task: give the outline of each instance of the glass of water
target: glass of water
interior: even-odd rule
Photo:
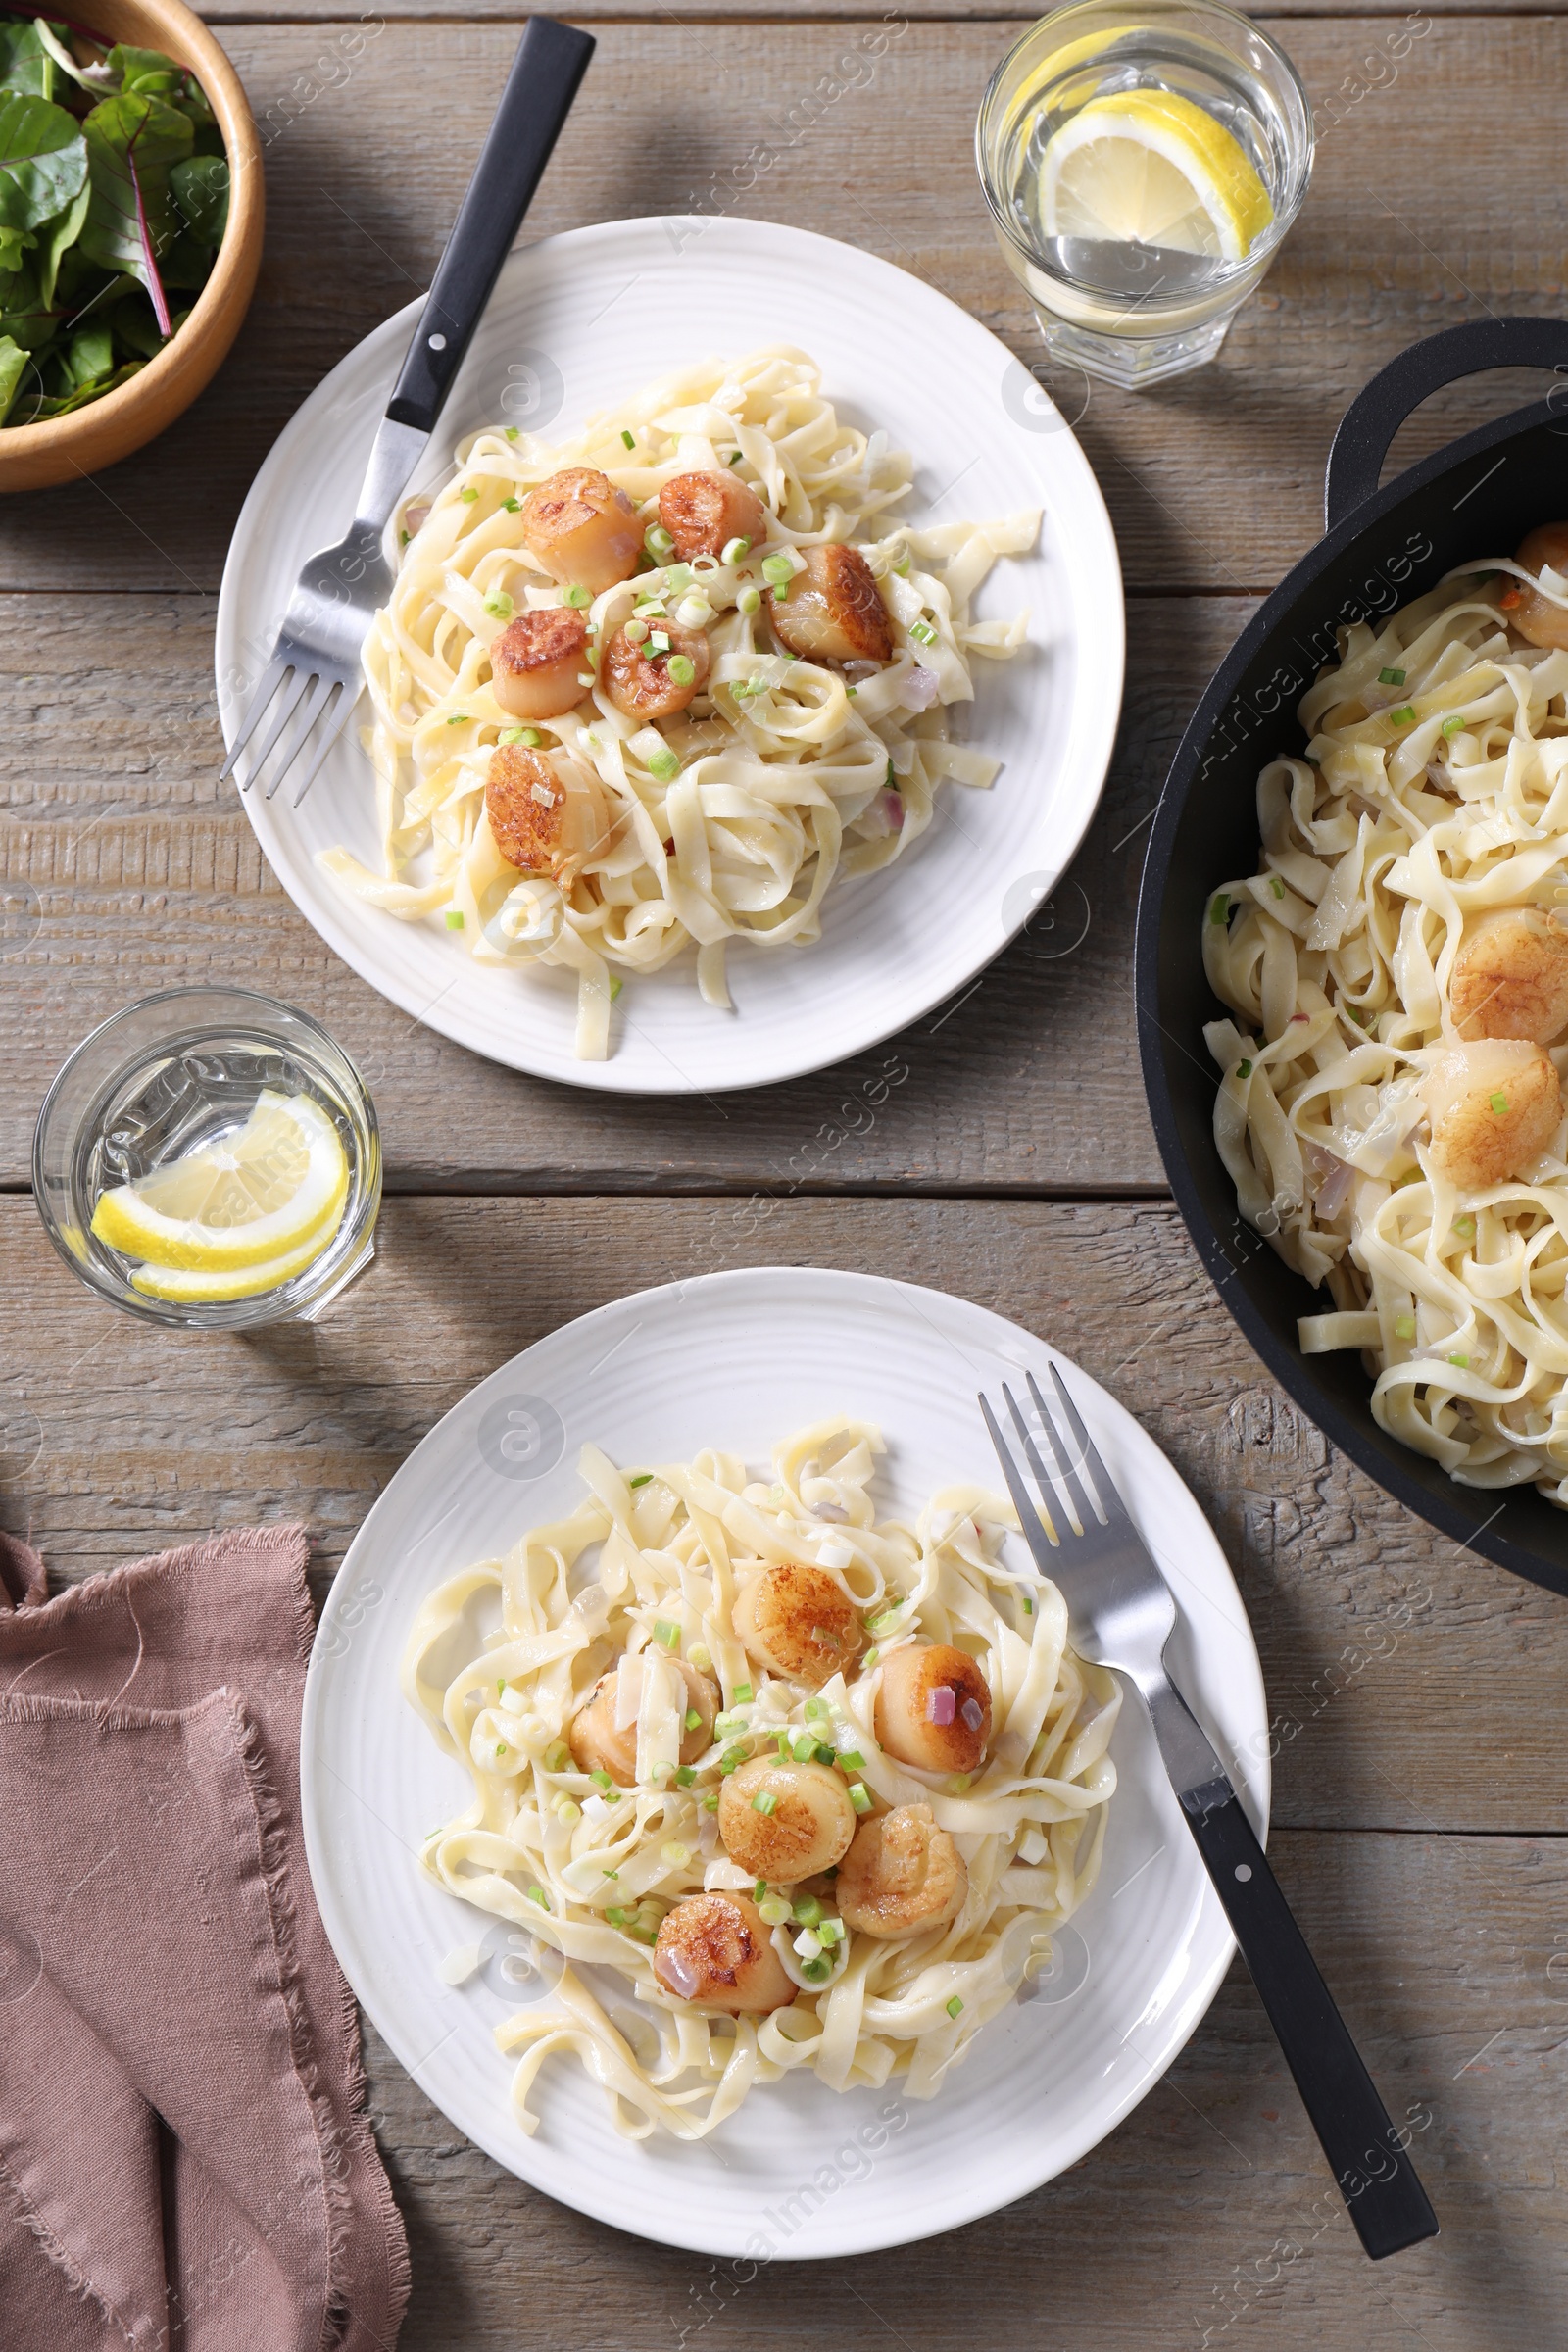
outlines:
[[[1157,0],[1134,10],[1107,0],[1082,0],[1039,21],[1001,61],[985,95],[977,125],[977,165],[1003,253],[1034,301],[1050,351],[1093,375],[1136,390],[1212,360],[1238,308],[1263,278],[1307,191],[1313,156],[1312,109],[1286,53],[1249,18],[1211,0]]]
[[[314,1319],[370,1261],[381,1188],[381,1157],[375,1109],[357,1069],[327,1032],[308,1014],[242,988],[199,987],[158,994],[109,1017],[74,1050],[50,1086],[37,1121],[33,1159],[34,1198],[49,1237],[69,1267],[99,1297],[146,1320],[182,1328],[241,1330],[289,1319]],[[122,1186],[142,1184],[204,1152],[220,1168],[228,1147],[254,1118],[262,1096],[287,1103],[306,1098],[301,1112],[338,1177],[342,1203],[324,1246],[293,1252],[306,1261],[266,1289],[220,1299],[155,1296],[146,1287],[147,1266],[94,1232],[95,1214],[104,1196]]]

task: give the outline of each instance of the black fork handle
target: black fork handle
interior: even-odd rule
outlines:
[[[473,175],[462,205],[386,413],[391,420],[429,434],[435,425],[518,228],[539,184],[596,45],[590,35],[542,15],[528,22]]]
[[[1229,1781],[1222,1780],[1182,1798],[1183,1810],[1367,2255],[1377,2261],[1438,2233],[1438,2221],[1398,2132],[1393,2124]]]

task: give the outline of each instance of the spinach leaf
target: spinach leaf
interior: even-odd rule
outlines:
[[[13,91],[0,91],[0,226],[33,229],[74,202],[87,178],[87,147],[81,128],[67,111],[36,97]]]
[[[0,334],[0,424],[10,409],[28,364],[28,354],[8,335]]]
[[[61,78],[56,62],[41,37],[35,22],[0,22],[0,86],[52,101]]]
[[[24,267],[25,254],[37,247],[37,237],[23,229],[0,226],[0,271],[13,272]]]
[[[180,91],[183,78],[179,68],[165,54],[117,43],[109,53],[106,63],[109,72],[119,76],[120,93],[171,98]]]
[[[132,274],[147,288],[163,334],[172,331],[157,260],[179,232],[179,220],[169,189],[170,166],[190,157],[193,135],[190,120],[155,96],[121,95],[98,104],[84,123],[90,170],[91,203],[78,245],[85,256],[105,268]]]
[[[61,265],[66,255],[75,244],[85,223],[90,202],[90,186],[84,184],[74,203],[52,221],[42,224],[38,232],[35,268],[41,306],[47,310],[53,303]]]
[[[189,231],[198,244],[215,252],[220,244],[226,225],[229,198],[229,169],[225,158],[197,156],[173,166],[170,175],[173,196]]]

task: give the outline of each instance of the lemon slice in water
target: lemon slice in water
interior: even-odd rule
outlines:
[[[285,1097],[264,1090],[244,1126],[220,1145],[203,1146],[146,1177],[104,1193],[93,1213],[92,1230],[100,1241],[158,1269],[180,1269],[204,1277],[255,1270],[258,1290],[288,1278],[325,1249],[341,1219],[348,1189],[348,1165],[337,1132],[320,1107],[307,1096]],[[187,1297],[247,1296],[253,1285],[244,1288],[181,1289],[165,1295]]]
[[[1093,99],[1055,135],[1046,149],[1040,175],[1040,212],[1047,236],[1125,242],[1233,262],[1242,261],[1275,216],[1268,194],[1246,151],[1231,131],[1196,103],[1175,93],[1150,87]]]

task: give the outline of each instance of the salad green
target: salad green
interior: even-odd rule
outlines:
[[[216,119],[195,78],[164,54],[122,44],[108,46],[60,22],[0,13],[0,425],[18,426],[70,413],[129,379],[179,329],[211,270],[228,219],[229,171]]]

